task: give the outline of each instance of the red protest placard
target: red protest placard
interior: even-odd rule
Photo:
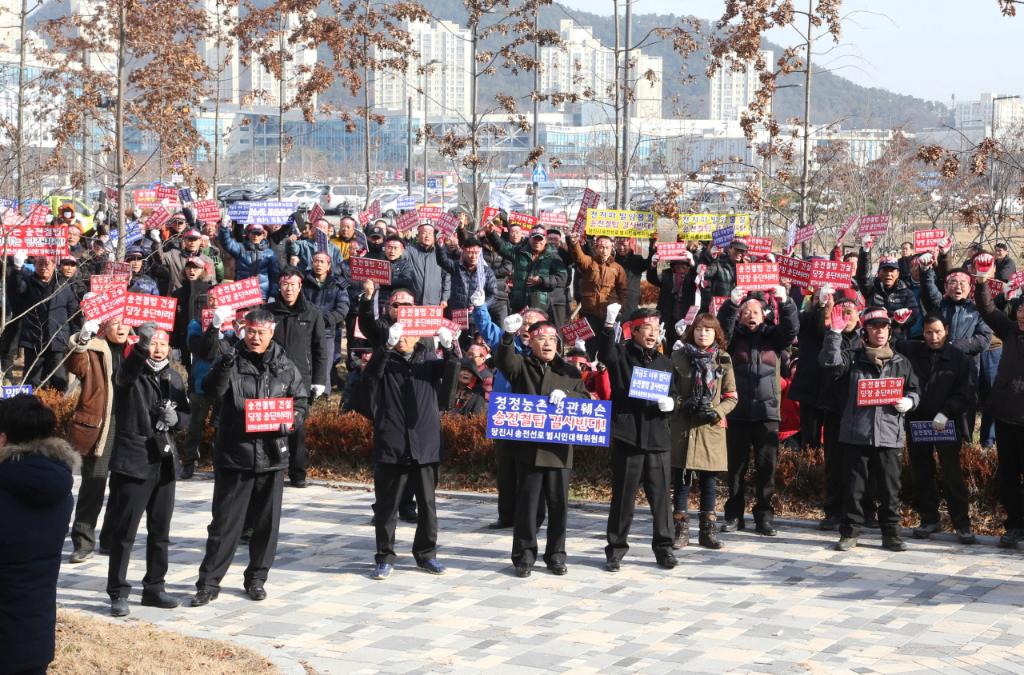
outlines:
[[[725,296],[713,296],[710,303],[709,307],[709,311],[711,315],[717,317],[719,311],[726,300],[729,298]]]
[[[202,330],[204,331],[208,329],[212,323],[213,316],[216,310],[212,308],[202,308],[201,311],[201,321],[200,321]]]
[[[368,280],[372,281],[377,284],[386,285],[390,285],[392,268],[391,262],[387,260],[381,260],[362,257],[351,257],[349,261],[352,279],[357,281]]]
[[[195,202],[193,206],[196,215],[196,219],[203,222],[214,223],[218,221],[221,216],[219,207],[217,201],[213,199],[208,199]]]
[[[892,405],[899,401],[903,396],[904,380],[900,378],[880,378],[876,379],[862,379],[857,382],[857,405],[861,407],[867,406]]]
[[[468,307],[464,309],[454,309],[451,311],[452,321],[457,324],[460,330],[468,330],[470,323],[470,315],[471,311]]]
[[[245,399],[245,433],[277,432],[282,424],[289,425],[289,429],[294,426],[294,398],[267,398],[265,399]]]
[[[588,209],[596,208],[599,204],[601,199],[600,194],[586,187],[583,197],[582,196],[580,207],[572,228],[573,235],[577,237],[581,237],[585,230]]]
[[[42,227],[46,226],[46,217],[52,212],[49,206],[41,204],[36,204],[31,208],[25,224],[31,227]]]
[[[377,219],[382,217],[381,203],[379,199],[375,199],[370,203],[369,210],[373,218]],[[321,210],[320,208],[322,218],[323,212],[322,207]],[[315,208],[319,207],[319,204],[314,207]]]
[[[118,274],[95,274],[90,277],[90,291],[94,293],[103,293],[109,290],[120,288],[127,289],[131,279],[131,274],[120,273]]]
[[[440,217],[443,212],[442,207],[438,206],[420,205],[417,210],[421,220],[427,220],[432,221]]]
[[[23,253],[29,256],[46,256],[57,257],[69,255],[68,240],[68,225],[51,225],[38,227],[34,226],[6,228],[4,232],[2,250],[4,255],[13,255],[17,253]]]
[[[862,216],[860,219],[859,234],[863,236],[884,234],[888,231],[890,218],[889,214],[879,214],[877,215]]]
[[[162,206],[157,206],[146,220],[144,224],[147,229],[155,229],[161,227],[170,220],[171,214]]]
[[[493,218],[501,213],[498,208],[487,206],[482,213],[480,221],[480,228],[482,229],[488,226]]]
[[[1005,292],[1006,285],[1003,281],[996,279],[988,279],[987,285],[989,290],[990,296],[994,298]]]
[[[810,261],[806,261],[792,257],[782,256],[777,259],[779,267],[779,273],[780,279],[784,279],[799,286],[806,287],[810,285],[812,266]]]
[[[166,200],[169,205],[176,208],[180,206],[180,202],[178,189],[173,186],[158,185],[155,190],[157,199],[162,202]]]
[[[843,240],[848,233],[857,222],[859,219],[858,213],[850,216],[840,230],[838,234],[836,243],[841,244]]]
[[[657,254],[660,261],[680,260],[686,258],[691,258],[688,251],[686,242],[658,242],[656,245]]]
[[[125,312],[127,291],[123,288],[114,288],[82,300],[80,304],[83,314],[87,320],[94,320],[102,323],[117,318],[121,318]]]
[[[309,210],[309,215],[308,222],[315,223],[319,220],[325,217],[325,212],[322,206],[318,202]]]
[[[443,324],[444,319],[442,306],[404,306],[398,308],[398,321],[403,327],[403,335],[422,337],[435,335],[437,331]]]
[[[433,222],[435,229],[438,230],[448,236],[453,236],[460,223],[458,217],[450,213],[443,213],[436,219]]]
[[[746,241],[748,245],[748,251],[751,255],[760,256],[768,255],[772,251],[773,245],[773,239],[766,237],[747,237]]]
[[[1008,292],[1024,286],[1024,270],[1015,272],[1012,276],[1010,282],[1009,287],[1005,289]]]
[[[127,293],[124,311],[123,324],[129,326],[138,326],[148,322],[154,322],[159,328],[169,332],[173,330],[175,313],[177,302],[177,298],[135,293]]]
[[[368,225],[371,219],[371,213],[367,210],[358,212],[357,216],[360,226],[364,227]]]
[[[420,216],[417,211],[407,211],[398,216],[395,222],[396,229],[401,232],[415,229],[421,222]]]
[[[795,230],[794,245],[799,245],[813,239],[815,230],[815,226],[813,223]]]
[[[243,280],[217,285],[210,290],[210,295],[215,296],[217,306],[229,306],[236,310],[261,305],[264,301],[258,277],[250,277]]]
[[[124,274],[131,275],[131,264],[127,262],[105,261],[103,267],[103,274]]]
[[[850,262],[815,259],[812,263],[810,275],[810,285],[816,288],[820,288],[826,284],[830,285],[834,288],[847,288],[853,285],[852,275],[853,271]]]
[[[584,318],[564,325],[561,330],[563,338],[566,343],[574,343],[578,340],[587,340],[595,337],[595,333],[589,323]]]
[[[442,327],[446,328],[454,335],[465,329],[463,329],[457,322],[446,318],[442,320],[441,328]]]
[[[779,284],[779,267],[777,263],[746,263],[736,265],[736,286],[748,290],[767,290],[772,289]]]
[[[546,228],[565,228],[567,225],[567,218],[564,212],[544,212],[539,215],[539,223]]]
[[[157,194],[157,191],[152,189],[141,189],[132,191],[132,200],[136,208],[141,210],[148,209],[154,209],[160,206],[160,199]]]
[[[508,213],[508,220],[510,225],[517,224],[527,228],[531,228],[537,224],[538,224],[539,218],[532,215],[514,212]]]
[[[937,247],[948,235],[946,231],[942,229],[929,229],[927,230],[916,230],[914,233],[914,240],[915,250],[919,253],[929,251]]]

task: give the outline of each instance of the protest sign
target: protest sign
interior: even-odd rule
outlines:
[[[911,441],[915,443],[932,443],[957,442],[957,436],[954,420],[947,420],[945,426],[942,430],[936,431],[931,421],[910,421]]]
[[[795,230],[794,241],[794,245],[799,245],[813,239],[815,231],[815,226],[813,223]]]
[[[532,215],[515,212],[508,213],[508,220],[509,224],[517,224],[522,226],[525,228],[531,228],[539,222],[539,218]]]
[[[151,210],[160,206],[160,199],[157,194],[157,191],[153,189],[140,189],[132,191],[132,200],[135,207],[140,210],[150,209]]]
[[[144,224],[147,229],[156,229],[161,227],[169,221],[171,217],[171,215],[167,209],[162,206],[157,206],[152,212],[148,218],[146,219]]]
[[[500,213],[499,209],[487,205],[483,211],[480,221],[479,228],[483,229],[490,225],[491,221]]]
[[[403,306],[398,308],[397,322],[402,324],[403,330],[403,335],[421,337],[436,335],[437,331],[442,325],[444,319],[442,306]]]
[[[131,279],[131,274],[119,273],[121,274],[98,274],[92,275],[89,279],[91,292],[99,294],[109,290],[121,288],[126,290]]]
[[[49,205],[39,204],[32,205],[32,207],[24,224],[30,227],[46,227],[47,225],[46,218],[51,212]]]
[[[365,228],[369,224],[371,217],[371,213],[367,210],[358,212],[357,217],[360,226]]]
[[[709,311],[711,315],[717,318],[719,311],[726,300],[729,298],[725,296],[713,296],[710,303],[709,307]]]
[[[155,189],[156,197],[161,203],[166,200],[169,207],[176,208],[180,208],[180,197],[178,189],[173,186],[159,185]]]
[[[440,217],[444,211],[441,206],[425,205],[420,205],[417,210],[421,221],[433,221]]]
[[[413,195],[402,195],[397,198],[396,203],[396,207],[399,211],[416,210],[417,198]]]
[[[539,223],[546,228],[553,228],[564,229],[567,225],[567,218],[565,213],[560,211],[555,212],[543,212],[539,214]]]
[[[468,330],[470,325],[470,319],[471,309],[467,308],[462,309],[455,309],[451,310],[452,321],[457,325],[459,330]]]
[[[727,226],[733,226],[735,237],[745,237],[750,235],[750,214],[721,214],[700,213],[696,214],[679,214],[678,219],[679,234],[686,240],[712,240],[712,233],[717,229]]]
[[[743,263],[736,265],[736,286],[748,291],[755,290],[765,290],[774,289],[779,283],[779,265],[775,263]]]
[[[28,256],[42,256],[59,257],[69,255],[68,240],[68,225],[50,225],[38,227],[34,226],[5,228],[1,250],[4,255],[13,255],[19,253],[23,253]]]
[[[159,328],[169,332],[173,330],[177,298],[129,292],[126,296],[126,301],[122,323],[128,326],[138,326],[148,322],[154,322]]]
[[[860,220],[859,231],[859,236],[877,235],[884,234],[888,231],[890,218],[889,214],[880,214],[876,215],[861,216]]]
[[[632,374],[628,396],[632,398],[650,401],[656,401],[663,397],[668,396],[673,372],[650,369],[635,366],[632,370]]]
[[[810,281],[812,269],[811,261],[805,261],[800,259],[787,256],[781,256],[777,258],[780,279],[789,281],[792,283],[806,288],[810,285]]]
[[[308,222],[315,223],[319,220],[325,218],[325,212],[322,206],[317,202],[310,210],[308,216]]]
[[[193,191],[191,188],[182,188],[178,190],[178,196],[179,200],[182,204],[189,203],[194,203],[195,199]]]
[[[454,236],[456,230],[460,224],[459,218],[455,215],[447,212],[442,214],[432,222],[436,230],[448,236]]]
[[[870,378],[857,381],[857,405],[861,407],[896,404],[903,396],[904,382],[903,378]]]
[[[582,318],[564,325],[561,330],[564,341],[568,344],[573,344],[578,340],[587,340],[596,336],[590,324],[586,320]]]
[[[714,245],[724,249],[726,247],[733,241],[734,237],[735,228],[730,225],[713,231],[712,238]]]
[[[746,241],[748,245],[748,253],[755,256],[766,256],[772,252],[773,242],[771,238],[765,237],[748,237]]]
[[[1012,276],[1009,283],[1009,287],[1005,289],[1008,292],[1024,286],[1024,270],[1015,272]]]
[[[4,385],[0,391],[0,398],[5,399],[12,398],[15,396],[23,394],[32,394],[34,390],[32,385],[26,384],[21,385]]]
[[[572,228],[572,234],[578,238],[583,236],[587,220],[587,214],[590,209],[596,208],[599,204],[601,199],[600,194],[588,188],[586,188],[581,199],[580,207]]]
[[[229,206],[229,218],[246,224],[271,225],[283,225],[288,223],[296,209],[293,201],[251,201],[247,202],[237,202]],[[230,214],[234,207],[234,215]]]
[[[996,279],[989,279],[987,283],[989,291],[990,297],[994,298],[1005,292],[1006,285],[1003,281]]]
[[[859,219],[859,214],[854,214],[849,217],[839,231],[836,241],[837,245],[841,244],[848,233],[857,222]]]
[[[214,223],[220,219],[220,210],[217,202],[213,199],[208,199],[195,202],[193,205],[196,215],[196,219],[203,222]]]
[[[494,439],[608,447],[610,430],[611,401],[567,398],[557,405],[552,405],[546,396],[494,392],[488,406],[486,437]]]
[[[822,288],[826,283],[837,289],[847,288],[853,285],[851,262],[820,259],[811,260],[810,285],[815,288]]]
[[[461,331],[465,329],[454,321],[446,318],[442,320],[441,325],[442,328],[447,328],[453,335],[457,335]]]
[[[114,288],[82,300],[80,304],[83,314],[87,320],[93,320],[101,323],[122,318],[124,314],[127,300],[127,288]]]
[[[282,423],[292,428],[295,420],[293,398],[267,398],[263,399],[245,399],[245,433],[278,432]]]
[[[212,324],[213,317],[216,310],[213,308],[202,308],[200,314],[200,324],[203,331],[207,330]]]
[[[131,264],[127,262],[105,261],[102,270],[102,274],[126,274],[131,275]]]
[[[692,259],[692,254],[689,254],[686,242],[656,242],[656,250],[659,261],[666,261],[688,259]]]
[[[396,229],[401,232],[402,232],[414,229],[420,224],[420,217],[417,211],[407,211],[398,216],[395,222]]]
[[[916,230],[914,233],[914,245],[917,253],[923,253],[935,249],[947,238],[948,234],[944,229],[928,229],[926,230]]]
[[[369,204],[369,209],[371,216],[375,219],[382,218],[382,212],[380,199],[375,199]],[[321,213],[320,217],[323,217],[323,210],[318,203],[314,208],[315,209],[319,208]]]
[[[390,261],[384,260],[373,259],[362,257],[351,257],[349,261],[352,279],[357,281],[368,280],[372,281],[376,284],[385,285],[390,285],[391,281],[392,265]]]
[[[227,306],[236,310],[261,305],[264,301],[258,277],[250,277],[243,280],[217,285],[210,290],[210,295],[215,298],[217,307]]]
[[[655,213],[648,211],[637,211],[613,209],[588,209],[587,213],[585,230],[587,235],[600,236],[639,238],[647,238],[657,231]]]
[[[786,243],[784,251],[787,256],[792,255],[794,249],[796,244],[796,223],[790,223],[787,228],[787,232]]]

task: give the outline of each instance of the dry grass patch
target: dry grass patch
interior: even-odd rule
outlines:
[[[58,610],[57,617],[56,656],[48,672],[61,675],[106,673],[158,675],[176,673],[201,673],[205,675],[225,675],[239,673],[251,675],[280,673],[273,663],[256,652],[228,642],[195,638],[160,629],[149,623],[138,621],[119,623],[69,610]]]

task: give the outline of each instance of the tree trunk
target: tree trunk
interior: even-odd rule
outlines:
[[[471,104],[471,158],[472,202],[470,210],[474,224],[479,222],[479,189],[478,134],[478,79],[480,75],[477,59],[478,49],[478,23],[474,22],[471,31],[471,58],[473,62],[473,73],[470,84]]]
[[[126,45],[127,38],[125,9],[125,1],[121,0],[118,4],[118,33],[116,77],[117,81],[117,90],[115,108],[115,169],[118,197],[117,220],[118,236],[116,256],[116,260],[123,261],[125,256],[126,238],[124,215],[125,203],[124,137]]]

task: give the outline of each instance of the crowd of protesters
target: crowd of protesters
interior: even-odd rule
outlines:
[[[570,399],[610,400],[611,505],[607,525],[606,570],[617,572],[626,554],[638,488],[643,487],[653,516],[652,547],[659,566],[671,569],[690,540],[689,495],[696,491],[699,546],[720,549],[721,534],[749,528],[761,536],[776,536],[774,488],[780,443],[800,449],[824,448],[823,530],[839,530],[838,550],[856,547],[863,528],[880,528],[884,548],[902,552],[900,482],[905,448],[910,461],[918,539],[941,531],[940,498],[945,498],[952,527],[963,544],[975,543],[959,452],[974,439],[998,452],[1000,501],[1007,515],[1000,545],[1015,548],[1024,534],[1024,309],[1007,244],[955,253],[948,237],[933,250],[877,252],[869,235],[853,250],[837,245],[828,258],[847,262],[849,280],[814,288],[787,281],[758,290],[739,286],[743,264],[777,260],[772,253],[753,255],[745,238],[734,238],[723,249],[697,239],[668,259],[659,259],[655,243],[521,224],[501,211],[478,226],[464,211],[447,234],[427,220],[404,232],[387,218],[363,222],[344,214],[337,225],[300,210],[282,225],[199,221],[187,206],[158,228],[147,228],[139,212],[127,214],[143,235],[126,246],[127,291],[177,298],[173,329],[92,320],[80,310],[93,276],[111,271],[116,243],[104,226],[83,237],[69,208],[57,216],[71,226],[69,254],[58,258],[17,254],[6,260],[8,328],[0,336],[0,362],[8,373],[20,357],[24,383],[79,392],[66,439],[82,458],[80,486],[71,529],[73,564],[100,552],[110,554],[107,589],[114,617],[129,614],[128,559],[144,513],[148,530],[142,604],[172,609],[179,601],[164,591],[176,481],[192,477],[212,426],[214,486],[208,537],[192,606],[215,601],[240,541],[250,548],[242,585],[251,599],[261,601],[276,552],[285,481],[296,489],[308,485],[304,424],[314,400],[340,392],[340,406],[373,420],[375,580],[394,572],[397,520],[416,523],[412,551],[418,568],[441,575],[435,493],[443,459],[440,414],[485,415],[493,393],[540,395],[555,407]],[[572,444],[496,439],[497,529],[511,528],[514,574],[528,577],[540,556],[552,574],[567,574],[567,507]],[[31,452],[75,469],[40,429],[25,437],[0,427],[0,501],[21,498],[4,480],[11,457]],[[246,427],[246,400],[292,399],[290,421],[259,432]],[[242,308],[217,305],[217,285],[256,277],[263,303]],[[424,337],[400,320],[406,307],[440,307],[450,321]],[[652,399],[629,395],[636,368],[668,373],[668,393]],[[390,273],[374,282],[352,266],[359,257],[380,261]],[[582,319],[590,337],[567,342],[562,329]],[[48,519],[70,507],[54,495],[47,503]],[[721,522],[715,514],[720,478],[726,497]],[[653,285],[657,300],[643,302],[641,281]],[[540,554],[537,531],[546,524],[546,545]],[[885,400],[868,396],[886,382]],[[106,492],[106,516],[96,534]]]

